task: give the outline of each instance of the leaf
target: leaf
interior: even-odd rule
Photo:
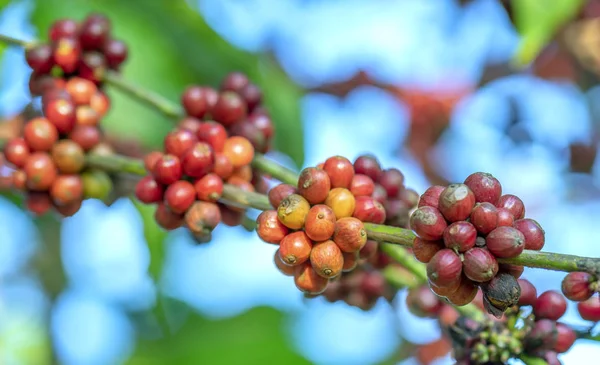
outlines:
[[[550,1],[528,0],[513,0],[512,7],[514,14],[514,20],[516,28],[521,35],[521,41],[513,60],[517,65],[522,66],[530,63],[552,38],[563,24],[574,18],[583,4],[585,0],[556,0]]]
[[[149,251],[150,257],[149,272],[153,279],[158,283],[162,270],[165,253],[164,242],[168,232],[159,227],[154,218],[154,214],[156,207],[152,205],[147,205],[140,202],[136,198],[131,198],[131,200],[141,216],[144,226],[144,235]]]
[[[239,316],[220,320],[208,320],[196,314],[190,317],[182,328],[174,335],[157,341],[145,340],[139,340],[137,349],[126,365],[153,365],[172,364],[185,365],[200,364],[221,365],[238,364],[251,365],[282,364],[293,365],[311,363],[292,350],[281,332],[283,325],[283,314],[271,308],[255,308]]]

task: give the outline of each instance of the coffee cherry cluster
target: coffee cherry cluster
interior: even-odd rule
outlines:
[[[255,191],[250,182],[252,178],[252,171],[250,164],[254,156],[254,148],[246,138],[238,136],[230,136],[223,125],[214,121],[198,122],[198,127],[195,132],[185,128],[177,128],[164,137],[164,152],[153,151],[145,157],[145,167],[150,174],[138,182],[135,193],[139,200],[147,204],[159,203],[154,217],[158,224],[166,230],[172,230],[185,225],[199,242],[209,241],[213,229],[222,221],[229,222],[232,214],[238,219],[245,211],[216,204],[223,192],[224,182],[237,186],[246,191]]]
[[[12,186],[17,190],[27,193],[27,208],[36,214],[43,214],[52,207],[64,216],[70,216],[77,212],[84,198],[92,198],[105,199],[110,192],[112,185],[111,179],[105,172],[85,169],[86,153],[112,153],[112,149],[102,142],[102,134],[98,124],[109,108],[108,98],[91,81],[78,77],[72,77],[61,87],[56,87],[45,92],[42,97],[43,116],[36,117],[26,122],[22,131],[22,136],[8,141],[4,148],[5,158],[14,170],[12,174]]]
[[[40,95],[56,86],[62,86],[70,77],[77,76],[89,80],[97,84],[101,82],[102,73],[108,69],[117,70],[126,59],[128,54],[128,49],[125,43],[112,37],[110,20],[102,14],[90,14],[81,23],[71,19],[61,19],[52,24],[49,31],[49,44],[36,44],[26,51],[26,61],[33,71],[29,85],[32,95]]]
[[[461,184],[452,184],[446,187],[440,186],[431,187],[420,197],[417,210],[411,215],[410,226],[418,237],[414,239],[413,252],[418,260],[427,264],[427,272],[430,286],[433,291],[456,305],[464,305],[470,302],[476,294],[478,285],[482,287],[487,310],[499,316],[505,309],[515,304],[519,294],[518,286],[515,279],[521,275],[523,267],[499,264],[496,258],[509,258],[518,256],[524,249],[539,250],[544,246],[545,238],[544,231],[536,221],[525,217],[525,206],[517,196],[509,194],[502,195],[502,187],[499,181],[490,174],[478,172],[471,175]],[[498,277],[502,273],[511,274]]]
[[[577,307],[580,315],[583,319],[595,322],[600,322],[600,298],[598,294],[600,282],[596,276],[585,272],[571,272],[563,279],[561,288],[564,296],[570,300],[578,302]]]

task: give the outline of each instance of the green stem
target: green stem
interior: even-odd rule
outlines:
[[[394,244],[385,243],[380,246],[383,252],[384,252],[391,258],[413,273],[417,277],[421,283],[427,283],[427,274],[424,265],[415,259],[413,255],[404,248]]]
[[[256,153],[252,165],[255,168],[280,181],[284,183],[296,186],[298,181],[298,174],[291,170],[279,165],[276,163],[270,160],[263,155]]]
[[[29,42],[15,38],[8,36],[0,34],[0,41],[1,43],[5,43],[9,45],[23,48],[27,49],[34,45],[34,42]]]
[[[520,354],[522,355],[519,355],[519,358],[524,364],[529,365],[548,365],[548,364],[544,359],[524,354]]]

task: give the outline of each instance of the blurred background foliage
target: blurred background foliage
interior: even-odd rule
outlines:
[[[249,18],[267,8],[285,23],[287,6],[319,8],[320,1],[253,2],[249,5],[229,1],[213,12],[206,1],[163,0],[0,0],[0,12],[11,6],[26,4],[25,26],[31,39],[46,39],[50,23],[62,17],[81,19],[93,10],[107,14],[113,23],[114,34],[128,44],[131,55],[122,71],[125,79],[142,87],[154,90],[177,104],[184,87],[193,84],[217,85],[226,74],[235,70],[244,72],[263,89],[267,106],[277,127],[274,149],[286,155],[282,162],[297,168],[317,162],[328,154],[380,150],[384,163],[395,163],[406,172],[412,186],[421,190],[429,183],[446,183],[470,168],[485,168],[495,174],[504,166],[503,151],[485,152],[474,142],[472,147],[484,158],[472,163],[461,163],[459,150],[453,164],[439,157],[444,146],[473,142],[461,134],[461,123],[449,123],[455,110],[468,115],[460,100],[483,103],[473,95],[480,86],[484,96],[494,82],[498,85],[517,71],[586,91],[597,84],[598,56],[590,47],[582,21],[581,8],[584,1],[558,0],[547,3],[535,0],[494,1],[435,1],[433,5],[415,5],[418,1],[397,2],[412,4],[415,17],[412,42],[407,38],[388,39],[387,28],[346,28],[332,32],[351,40],[355,36],[357,46],[339,52],[358,61],[351,67],[339,62],[339,71],[325,81],[301,68],[315,57],[299,45],[292,63],[278,51],[276,42],[263,41],[264,47],[238,47],[224,38],[222,28],[230,25],[240,34],[257,31],[247,19],[243,26],[234,23],[238,16]],[[347,360],[360,345],[350,341],[344,354],[323,357],[310,352],[316,342],[333,343],[343,331],[344,316],[313,314],[311,322],[298,312],[274,309],[242,298],[239,308],[252,308],[237,316],[208,315],[178,296],[164,271],[175,241],[154,224],[152,208],[134,205],[141,215],[131,218],[134,208],[116,204],[115,210],[130,210],[124,224],[143,233],[148,248],[141,260],[162,293],[145,304],[96,306],[89,303],[76,308],[92,329],[95,316],[118,307],[127,317],[122,333],[135,332],[133,345],[120,345],[118,336],[108,342],[118,349],[108,360],[85,355],[97,353],[84,346],[81,357],[70,355],[79,344],[57,341],[56,327],[72,334],[80,327],[58,327],[54,322],[64,314],[53,307],[64,302],[75,286],[87,294],[95,292],[76,280],[68,251],[62,246],[72,231],[52,216],[29,220],[18,227],[28,235],[0,230],[0,244],[25,240],[35,246],[35,254],[21,270],[26,280],[38,277],[41,294],[25,292],[23,301],[37,298],[42,303],[43,315],[31,315],[27,308],[3,303],[4,290],[0,281],[0,363],[45,365],[50,363],[87,364],[123,363],[132,365],[161,364],[394,364],[406,361],[428,364],[448,356],[448,346],[433,329],[434,335],[412,342],[409,334],[417,325],[424,332],[433,325],[416,322],[381,306],[370,314],[357,313],[353,308],[334,308],[366,326],[373,325],[387,335],[372,340],[383,343],[371,360]],[[580,192],[582,184],[596,194],[594,171],[598,117],[586,107],[576,109],[595,95],[591,93],[558,107],[571,117],[575,137],[552,144],[553,138],[541,137],[523,124],[530,116],[519,112],[519,102],[480,108],[484,114],[470,113],[483,126],[495,108],[508,118],[505,124],[493,122],[503,133],[494,145],[506,146],[506,137],[516,144],[524,140],[542,146],[559,163],[535,162],[552,171],[574,171],[590,178],[565,189]],[[133,156],[160,146],[164,136],[173,126],[174,122],[110,87],[112,111],[103,122],[108,134],[115,136]],[[393,54],[404,73],[395,78],[381,74],[393,68],[359,45],[370,33],[378,36],[368,42],[394,45],[414,42],[416,48],[430,49],[418,35],[434,23],[450,38],[436,39],[443,51],[417,55],[411,65],[411,54]],[[482,46],[484,56],[476,60],[475,40],[460,37],[461,31],[478,33],[469,25],[478,14],[478,6],[494,13],[505,32],[516,39],[507,56],[491,62],[491,46]],[[338,4],[359,10],[338,14],[334,4],[319,15],[303,17],[290,32],[313,34],[309,42],[319,43],[319,24],[336,21],[349,24],[376,12],[372,7],[363,14],[358,3]],[[216,235],[215,241],[236,241],[233,255],[258,271],[272,262],[268,259],[243,258],[245,250],[260,251],[249,236],[239,232]],[[421,89],[407,74],[426,79],[427,65],[454,47],[464,50]],[[0,207],[1,218],[18,215],[13,207],[22,203],[18,196],[2,193],[10,204]],[[216,277],[224,271],[219,262],[204,272],[202,280],[224,286]],[[305,114],[320,109],[327,102],[340,109],[334,117],[326,111],[308,121]],[[12,133],[20,118],[6,114],[0,135]],[[338,331],[310,325],[327,317],[337,318]],[[461,57],[477,65],[472,75],[460,72]],[[0,20],[1,33],[12,34],[13,19]],[[290,328],[302,327],[297,321],[308,323],[300,339],[290,334]],[[494,100],[508,99],[510,86],[500,86]],[[338,42],[324,39],[323,47],[335,55]],[[89,207],[94,220],[107,213],[101,208]],[[536,84],[525,94],[548,89],[548,84]],[[397,16],[402,5],[384,4],[393,8],[389,16]],[[5,74],[18,71],[16,66],[4,63]],[[524,170],[506,172],[504,177],[520,177]],[[109,267],[117,281],[122,266]],[[548,123],[548,134],[561,134]],[[82,240],[90,239],[78,231],[75,241]],[[303,303],[297,294],[292,309]],[[580,23],[565,29],[576,16]],[[582,127],[590,117],[593,128]],[[192,255],[179,247],[179,256]],[[436,23],[446,10],[448,19]],[[491,126],[482,133],[490,139]],[[494,32],[484,42],[493,43]],[[324,119],[333,119],[337,124],[326,124]],[[439,6],[438,15],[429,8]],[[185,274],[175,280],[187,281]],[[237,15],[226,18],[227,11]],[[461,18],[467,25],[459,28]]]

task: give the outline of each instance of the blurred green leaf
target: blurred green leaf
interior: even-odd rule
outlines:
[[[197,315],[191,316],[183,327],[174,336],[157,341],[142,340],[138,342],[138,347],[134,354],[128,361],[126,365],[162,365],[166,364],[189,365],[205,364],[218,365],[242,364],[247,365],[282,364],[291,365],[311,363],[292,350],[281,331],[283,327],[283,314],[271,308],[254,308],[248,312],[233,318],[218,320],[210,320]]]
[[[531,62],[553,37],[561,26],[570,20],[574,18],[585,1],[583,0],[555,0],[551,1],[529,0],[513,0],[512,4],[516,28],[521,35],[521,39],[519,47],[514,57],[514,62],[518,65],[522,66]]]
[[[159,227],[154,218],[154,213],[157,208],[153,205],[147,205],[140,202],[134,198],[130,198],[136,208],[139,212],[143,221],[144,227],[144,235],[150,254],[150,259],[149,272],[153,279],[158,283],[162,270],[164,258],[164,242],[168,232]]]
[[[57,18],[69,16],[81,20],[89,11],[99,11],[107,14],[113,22],[115,35],[125,40],[130,48],[130,58],[123,68],[124,78],[158,92],[177,103],[185,86],[198,83],[217,86],[227,73],[238,70],[244,72],[263,89],[265,102],[271,112],[277,131],[274,142],[274,148],[291,156],[298,165],[302,164],[304,158],[301,117],[299,100],[303,93],[271,59],[237,49],[211,29],[201,15],[184,0],[158,1],[134,0],[125,1],[109,0],[78,1],[74,0],[37,0],[32,19],[42,36],[46,35],[48,27]],[[146,106],[141,105],[116,91],[110,91],[113,101],[113,109],[107,120],[103,122],[109,131],[139,137],[146,146],[159,146],[163,137],[172,126],[173,121],[168,121]]]

